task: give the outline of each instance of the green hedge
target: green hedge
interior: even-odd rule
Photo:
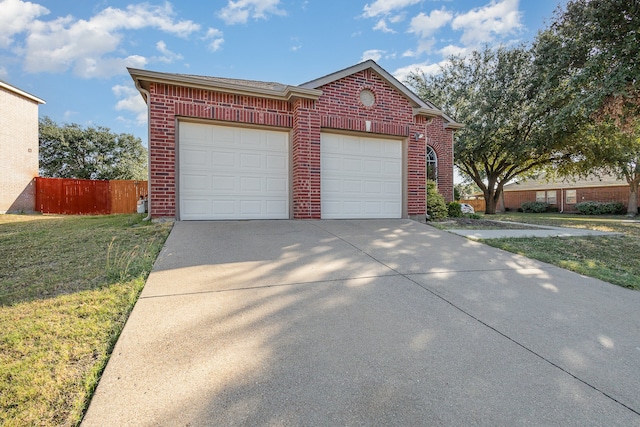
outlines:
[[[448,205],[448,216],[451,218],[458,218],[463,216],[462,210],[461,208],[461,204],[457,202],[450,202]]]
[[[436,220],[446,218],[448,214],[448,208],[443,196],[437,191],[436,185],[434,181],[427,181],[426,198],[427,216],[427,220]]]
[[[529,213],[542,213],[547,212],[549,208],[549,204],[542,202],[524,202],[521,206],[522,212]]]
[[[588,215],[600,215],[623,214],[625,213],[625,208],[623,203],[617,202],[603,202],[587,201],[585,202],[580,202],[575,205],[576,210],[583,214]]]

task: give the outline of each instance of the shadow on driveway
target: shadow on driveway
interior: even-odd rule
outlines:
[[[493,248],[406,219],[362,221],[257,221],[176,223],[141,296],[117,344],[82,425],[470,425],[640,425],[638,385],[640,381],[640,294]]]

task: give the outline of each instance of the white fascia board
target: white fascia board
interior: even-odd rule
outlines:
[[[43,100],[37,97],[17,88],[11,85],[4,82],[0,81],[0,87],[2,87],[9,91],[10,91],[26,98],[35,102],[39,104],[45,104],[47,103]]]

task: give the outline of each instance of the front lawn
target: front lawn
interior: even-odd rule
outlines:
[[[159,252],[171,229],[171,224],[142,223],[142,215],[78,216],[0,215],[0,391],[0,424],[7,426],[43,425],[72,426],[79,424],[107,360]]]
[[[508,238],[483,240],[483,243],[568,269],[587,276],[594,277],[624,287],[640,290],[640,220],[630,220],[624,216],[610,217],[558,214],[538,214],[508,213],[484,217],[496,220],[511,221],[543,225],[580,228],[623,233],[623,236],[605,236],[558,238]]]

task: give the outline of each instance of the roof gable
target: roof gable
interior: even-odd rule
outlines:
[[[433,104],[420,98],[412,91],[372,60],[368,60],[358,64],[302,84],[298,87],[310,89],[316,89],[356,73],[369,69],[373,70],[377,74],[392,87],[410,101],[414,108],[414,115],[423,115],[431,117],[438,116],[442,116],[448,124],[450,128],[460,128],[464,126],[456,122]]]

